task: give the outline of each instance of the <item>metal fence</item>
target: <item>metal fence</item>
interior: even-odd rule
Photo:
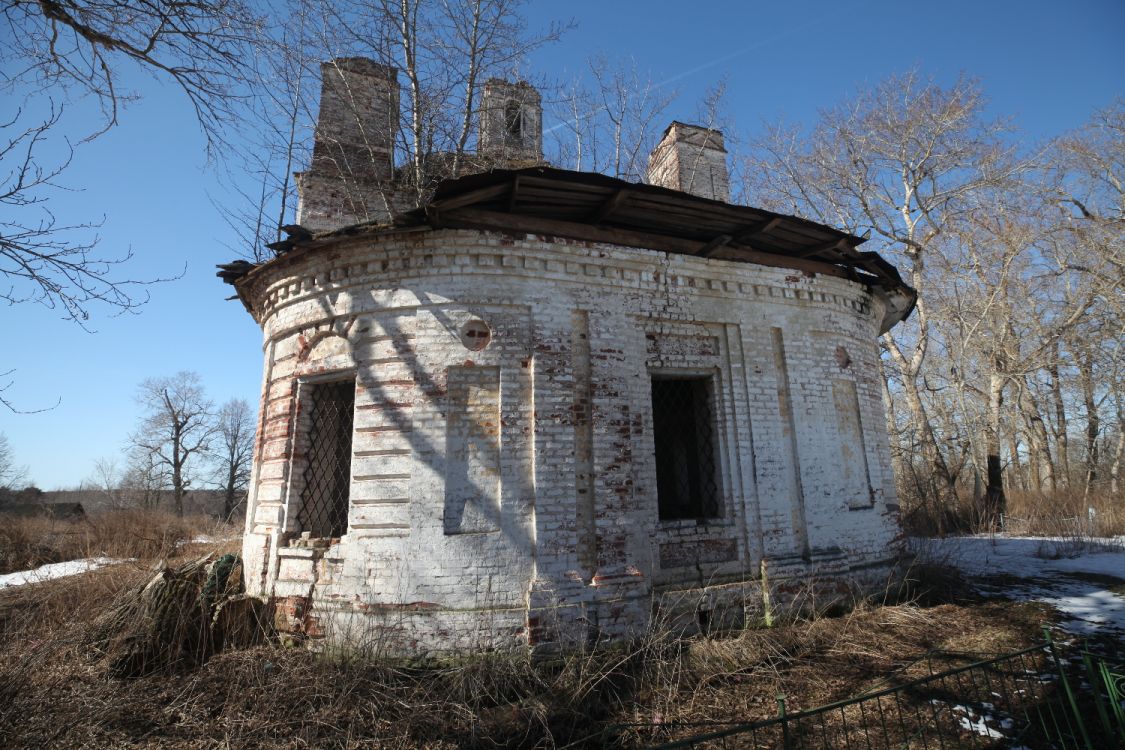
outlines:
[[[1089,539],[1093,537],[1105,537],[1099,527],[1100,521],[1095,509],[1090,506],[1085,514],[1070,516],[1045,516],[1023,517],[1000,513],[1000,531],[1015,536],[1022,536],[1040,534],[1059,536],[1064,540],[1077,539]],[[1100,545],[1107,543],[1099,540]]]
[[[1087,750],[1125,746],[1125,710],[1122,703],[1125,677],[1107,661],[1085,652],[1073,660],[1062,658],[1048,636],[1046,642],[1029,648],[935,672],[930,658],[928,674],[855,697],[800,712],[788,713],[785,696],[778,696],[778,714],[772,718],[756,722],[622,726],[610,744],[628,746],[780,749],[831,748],[874,750],[886,748],[1076,748]]]

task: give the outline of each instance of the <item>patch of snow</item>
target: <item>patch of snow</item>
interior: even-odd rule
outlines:
[[[997,730],[992,729],[987,722],[999,723],[1001,729],[1009,730],[1016,724],[1003,716],[999,720],[991,714],[992,703],[982,703],[981,707],[986,709],[978,714],[973,708],[956,703],[948,704],[935,698],[931,698],[929,703],[939,706],[949,705],[949,709],[956,717],[957,723],[961,723],[961,729],[978,734],[991,740],[1007,739],[1007,735]]]
[[[1054,598],[1050,597],[1041,598],[1047,603],[1066,613],[1075,619],[1071,629],[1080,633],[1093,633],[1100,627],[1109,625],[1117,629],[1125,630],[1125,599],[1113,592],[1102,590],[1091,590],[1083,595],[1073,595]]]
[[[200,534],[188,540],[181,540],[177,543],[177,547],[183,546],[187,544],[206,544],[234,541],[241,538],[239,537],[223,537],[215,538],[205,534]]]
[[[35,569],[0,575],[0,588],[5,588],[40,582],[87,572],[91,570],[126,561],[117,559],[100,557],[46,564]]]
[[[914,547],[921,560],[952,565],[971,578],[980,593],[1022,600],[1042,601],[1058,609],[1069,619],[1060,626],[1076,634],[1106,633],[1125,636],[1125,597],[1113,589],[1125,589],[1125,537],[1078,539],[1054,537],[1011,537],[1004,535],[977,535],[942,539],[914,539]],[[1019,580],[999,584],[989,578],[1008,576]],[[1083,576],[1094,576],[1111,580],[1092,580]]]
[[[988,727],[984,719],[981,718],[975,721],[970,717],[963,716],[958,718],[960,725],[964,730],[972,731],[981,736],[996,739],[1005,738],[1004,734]]]

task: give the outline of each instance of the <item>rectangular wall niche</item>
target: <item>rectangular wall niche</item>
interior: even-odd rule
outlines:
[[[446,534],[496,531],[500,526],[501,483],[500,478],[500,369],[495,367],[452,367],[447,370],[447,413],[444,529]]]
[[[307,463],[302,476],[300,508],[297,514],[297,531],[310,532],[313,537],[330,538],[341,537],[347,530],[352,451],[352,437],[355,397],[355,378],[327,383],[301,384],[301,400],[309,406],[309,417],[306,449]]]
[[[863,433],[859,400],[855,383],[847,380],[835,380],[832,385],[834,405],[836,412],[839,432],[842,466],[841,485],[846,488],[849,509],[872,508],[874,501],[873,494],[870,482],[868,461]]]
[[[665,520],[717,518],[721,513],[720,497],[717,483],[715,411],[711,376],[673,376],[652,374],[652,401],[659,518]]]

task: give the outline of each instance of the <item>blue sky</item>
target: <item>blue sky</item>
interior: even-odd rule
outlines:
[[[571,17],[578,24],[560,43],[536,53],[528,66],[529,74],[565,79],[581,73],[590,54],[635,59],[637,67],[682,93],[667,118],[691,120],[701,93],[722,77],[727,81],[727,114],[743,135],[754,135],[768,121],[810,122],[821,108],[832,106],[861,87],[913,68],[946,84],[963,72],[981,80],[993,115],[1010,117],[1028,145],[1076,127],[1125,89],[1125,1],[1101,0],[905,3],[897,2],[642,2],[571,0],[565,3],[530,2],[527,16],[532,27]],[[132,394],[142,378],[188,369],[198,371],[216,402],[238,396],[256,404],[261,381],[261,334],[257,326],[214,275],[214,265],[234,258],[233,239],[211,200],[224,197],[203,152],[203,141],[186,100],[165,81],[132,70],[127,80],[143,97],[122,113],[120,126],[95,141],[79,146],[61,182],[74,190],[54,196],[51,207],[63,222],[106,219],[99,232],[103,255],[134,251],[127,273],[135,277],[183,277],[149,289],[153,299],[137,314],[113,318],[96,309],[91,334],[61,319],[57,312],[29,304],[0,308],[4,345],[0,371],[15,367],[6,396],[24,410],[55,407],[33,415],[0,411],[0,427],[34,482],[45,489],[73,486],[92,473],[97,458],[118,455],[139,413]],[[79,136],[93,128],[97,111],[79,102],[66,111],[69,132]],[[5,101],[0,111],[7,116],[17,103]],[[60,154],[65,146],[58,140],[48,145]]]

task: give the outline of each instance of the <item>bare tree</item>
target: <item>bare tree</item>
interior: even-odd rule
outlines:
[[[402,135],[401,146],[409,162],[417,202],[422,202],[436,179],[461,175],[477,124],[481,87],[489,77],[516,75],[528,53],[560,37],[566,27],[558,23],[538,32],[529,32],[520,11],[524,0],[377,0],[373,3],[363,2],[332,4],[343,9],[337,17],[352,34],[351,42],[361,54],[400,69],[405,79],[405,104],[400,131]],[[441,152],[452,158],[435,161],[432,157]]]
[[[0,433],[0,490],[14,490],[27,481],[27,467],[16,464],[14,452],[7,437],[4,433]]]
[[[229,520],[240,503],[249,483],[255,436],[254,413],[244,399],[231,399],[220,408],[216,416],[216,427],[217,431],[211,453],[215,465],[216,481],[223,493],[223,518]]]
[[[58,187],[57,180],[70,162],[70,156],[48,168],[37,158],[36,149],[42,146],[52,128],[58,124],[62,110],[52,106],[44,120],[27,127],[19,126],[20,111],[0,126],[0,202],[6,209],[0,221],[0,299],[9,304],[31,302],[62,311],[63,317],[85,327],[91,305],[101,304],[122,312],[132,311],[148,300],[142,288],[147,283],[118,275],[119,267],[131,258],[131,252],[116,258],[101,257],[95,254],[97,224],[61,225],[46,205],[52,189]]]
[[[258,261],[265,255],[264,244],[278,240],[279,227],[291,223],[296,197],[291,173],[309,162],[315,128],[322,61],[351,56],[365,57],[398,70],[402,104],[396,126],[395,160],[398,167],[393,184],[387,184],[382,200],[389,205],[405,208],[423,202],[438,180],[485,166],[475,152],[481,93],[485,82],[492,77],[518,77],[523,60],[533,50],[559,38],[568,26],[559,23],[542,30],[528,30],[521,14],[523,0],[387,0],[363,1],[291,0],[258,46],[254,67],[256,95],[242,114],[248,130],[258,137],[254,148],[247,154],[244,170],[259,177],[258,188],[252,195],[243,191],[241,205],[223,212],[244,243],[239,252]],[[363,118],[360,101],[354,116]]]
[[[950,240],[933,258],[935,274],[929,298],[934,330],[947,364],[931,368],[934,379],[951,382],[957,395],[959,416],[968,443],[978,447],[969,454],[986,458],[985,514],[1002,512],[1005,504],[1001,434],[1006,399],[1022,426],[1028,451],[1029,484],[1035,489],[1052,490],[1065,481],[1055,466],[1065,466],[1067,418],[1060,379],[1063,344],[1072,329],[1087,319],[1096,303],[1096,291],[1069,271],[1057,246],[1061,239],[1038,182],[1029,179],[1006,190],[987,191],[985,200],[948,231]],[[1045,407],[1052,403],[1054,415]]]
[[[311,159],[310,133],[316,118],[309,93],[317,88],[315,73],[324,55],[322,39],[309,29],[318,26],[317,0],[292,0],[287,4],[285,22],[268,28],[255,46],[247,74],[252,77],[251,96],[243,102],[238,115],[250,142],[228,166],[230,171],[220,174],[220,180],[235,197],[211,200],[236,236],[229,248],[234,252],[260,262],[270,256],[267,245],[282,239],[282,226],[291,222],[297,199],[294,172]],[[252,179],[253,190],[243,187],[247,177]]]
[[[1103,453],[1111,454],[1109,470],[1112,492],[1118,492],[1122,457],[1125,452],[1125,411],[1121,406],[1123,342],[1125,338],[1125,100],[1118,98],[1111,106],[1096,112],[1082,128],[1056,141],[1051,153],[1053,170],[1051,188],[1061,214],[1060,263],[1095,295],[1091,313],[1067,343],[1078,368],[1078,380],[1086,426],[1083,437],[1085,469],[1083,483],[1086,494],[1096,482]],[[1098,440],[1107,437],[1110,450],[1102,451]]]
[[[126,504],[148,510],[158,508],[161,496],[168,484],[165,469],[157,456],[154,453],[134,447],[130,452],[129,461],[120,479],[120,488],[121,496]]]
[[[644,181],[647,169],[647,159],[659,136],[659,128],[665,124],[661,118],[678,96],[678,91],[663,88],[637,69],[635,61],[619,62],[599,54],[586,62],[594,85],[589,88],[575,81],[568,85],[551,108],[555,122],[549,132],[556,144],[556,158],[560,166],[581,170],[598,172],[636,182]]]
[[[62,311],[65,318],[85,326],[91,305],[104,305],[119,312],[134,310],[148,300],[142,282],[120,274],[131,253],[107,256],[96,254],[98,221],[60,222],[49,208],[49,199],[74,155],[68,141],[59,135],[64,108],[55,104],[70,97],[94,97],[102,108],[103,120],[84,140],[93,139],[117,123],[121,103],[138,97],[118,85],[122,67],[131,64],[174,81],[190,100],[210,147],[220,144],[240,93],[242,60],[260,22],[244,0],[157,1],[136,4],[124,0],[0,0],[0,25],[5,40],[0,57],[10,71],[0,83],[0,93],[25,103],[0,124],[0,204],[6,209],[0,224],[0,298],[9,303],[36,302]],[[40,154],[52,134],[65,145],[64,157],[44,164]]]
[[[130,436],[129,441],[143,458],[151,459],[151,468],[158,468],[172,492],[175,511],[179,515],[183,515],[183,501],[186,492],[196,478],[198,465],[216,437],[217,430],[213,417],[213,404],[206,398],[199,374],[186,370],[170,377],[148,378],[138,386],[137,399],[144,412],[138,427]]]
[[[117,312],[134,311],[149,299],[143,287],[161,279],[136,280],[121,272],[132,252],[101,254],[96,251],[98,219],[60,220],[48,207],[53,192],[65,188],[61,179],[74,154],[65,132],[61,102],[87,97],[97,100],[104,117],[80,137],[83,142],[95,138],[117,124],[122,103],[139,98],[120,84],[124,68],[135,67],[177,84],[191,103],[211,151],[222,144],[237,103],[244,95],[242,65],[262,23],[252,3],[242,0],[152,0],[140,3],[123,0],[0,0],[0,59],[6,71],[0,79],[0,96],[17,105],[3,115],[0,128],[0,299],[10,304],[33,302],[62,311],[63,317],[85,327],[92,307],[103,306]],[[64,156],[43,161],[43,149],[60,146]],[[0,404],[17,411],[10,401],[0,397]]]
[[[17,73],[5,80],[5,88],[24,91],[69,92],[96,98],[105,116],[100,133],[117,123],[121,103],[137,97],[119,86],[122,64],[132,64],[173,81],[189,99],[210,145],[224,141],[223,126],[231,120],[247,48],[255,41],[261,21],[251,4],[242,0],[153,0],[141,3],[124,0],[0,0],[0,17],[7,28],[4,61],[15,61]]]
[[[116,458],[110,457],[103,457],[95,460],[93,473],[82,483],[82,489],[94,490],[102,495],[109,507],[116,510],[125,507],[126,503],[122,489],[122,475]]]
[[[824,111],[809,135],[778,125],[752,144],[752,153],[746,169],[750,199],[778,209],[795,212],[874,238],[873,245],[906,267],[910,282],[919,294],[916,311],[908,323],[883,336],[884,364],[896,398],[901,398],[909,415],[910,432],[899,437],[916,448],[924,460],[925,491],[942,503],[952,503],[957,479],[925,404],[925,363],[933,341],[927,264],[939,250],[947,232],[970,211],[983,191],[1003,185],[1024,168],[1003,140],[1005,125],[983,119],[984,97],[977,82],[963,78],[947,89],[911,73],[891,78],[835,108]]]

